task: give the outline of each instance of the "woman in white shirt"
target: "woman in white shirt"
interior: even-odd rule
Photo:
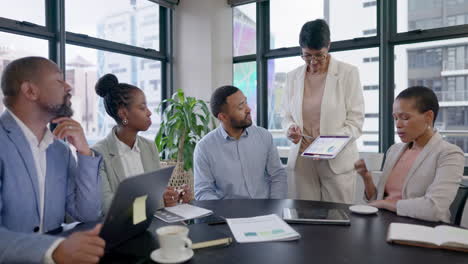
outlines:
[[[103,192],[103,213],[108,211],[114,194],[120,182],[125,178],[160,169],[159,154],[154,142],[137,135],[139,131],[146,131],[151,125],[151,112],[147,107],[146,99],[142,90],[135,86],[124,83],[120,83],[115,75],[111,74],[106,74],[98,80],[95,88],[97,94],[103,98],[105,108],[107,113],[115,120],[117,124],[112,130],[106,138],[95,144],[92,148],[96,151],[102,154],[103,158],[100,169],[100,174],[102,178]],[[169,186],[163,195],[165,206],[174,206],[181,199],[187,203],[191,198],[191,193],[186,185],[181,193]]]
[[[322,18],[305,23],[300,31],[299,42],[302,52],[301,56],[305,63],[301,66],[287,74],[283,108],[284,112],[283,126],[287,131],[287,137],[292,143],[288,159],[288,178],[289,196],[294,199],[313,200],[347,203],[353,203],[356,176],[353,161],[358,159],[358,152],[355,140],[360,137],[364,118],[364,100],[358,70],[355,66],[336,60],[329,54],[330,44],[330,31],[326,22]],[[334,160],[314,160],[300,156],[303,152],[318,135],[347,135],[353,137],[351,141]]]

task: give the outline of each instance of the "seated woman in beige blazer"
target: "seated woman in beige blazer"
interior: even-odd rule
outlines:
[[[404,90],[397,96],[393,105],[393,115],[398,135],[402,142],[391,146],[387,152],[382,176],[377,187],[374,185],[371,174],[367,169],[363,159],[355,162],[355,168],[365,182],[365,198],[371,201],[370,205],[392,211],[400,215],[431,221],[437,221],[450,222],[449,208],[456,194],[463,174],[464,162],[464,154],[460,148],[444,140],[438,132],[432,128],[437,115],[439,107],[437,97],[431,89],[424,87],[411,87]]]
[[[116,122],[117,124],[105,139],[95,144],[92,148],[96,151],[102,154],[103,158],[100,169],[100,174],[102,178],[103,194],[103,212],[106,213],[109,208],[115,192],[120,182],[125,178],[156,170],[160,168],[159,155],[154,142],[137,135],[138,132],[147,130],[151,125],[151,113],[147,107],[145,95],[142,90],[135,86],[124,83],[119,83],[117,77],[112,74],[107,74],[100,78],[95,87],[97,94],[103,98],[106,111]],[[174,206],[181,199],[185,202],[190,201],[191,193],[187,187],[180,193],[171,187],[168,187],[163,196],[165,206]]]

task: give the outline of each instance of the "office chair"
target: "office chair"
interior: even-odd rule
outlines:
[[[459,226],[461,222],[463,213],[467,199],[468,199],[468,186],[463,184],[460,184],[459,188],[455,197],[455,198],[450,207],[451,219],[450,219],[452,224],[457,225]]]

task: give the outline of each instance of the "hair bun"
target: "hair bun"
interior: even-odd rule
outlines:
[[[114,87],[118,85],[119,82],[117,77],[113,74],[106,74],[100,78],[96,84],[95,89],[96,93],[101,97],[105,97]]]

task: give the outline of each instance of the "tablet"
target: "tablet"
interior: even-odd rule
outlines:
[[[343,210],[339,209],[315,208],[304,209],[288,208],[283,208],[283,218],[286,222],[291,223],[323,224],[348,225],[350,224],[350,220],[347,214]]]
[[[323,136],[321,135],[314,140],[311,144],[302,154],[302,156],[307,157],[323,159],[332,159],[336,157],[342,150],[350,140],[352,137],[343,135],[337,136]]]

